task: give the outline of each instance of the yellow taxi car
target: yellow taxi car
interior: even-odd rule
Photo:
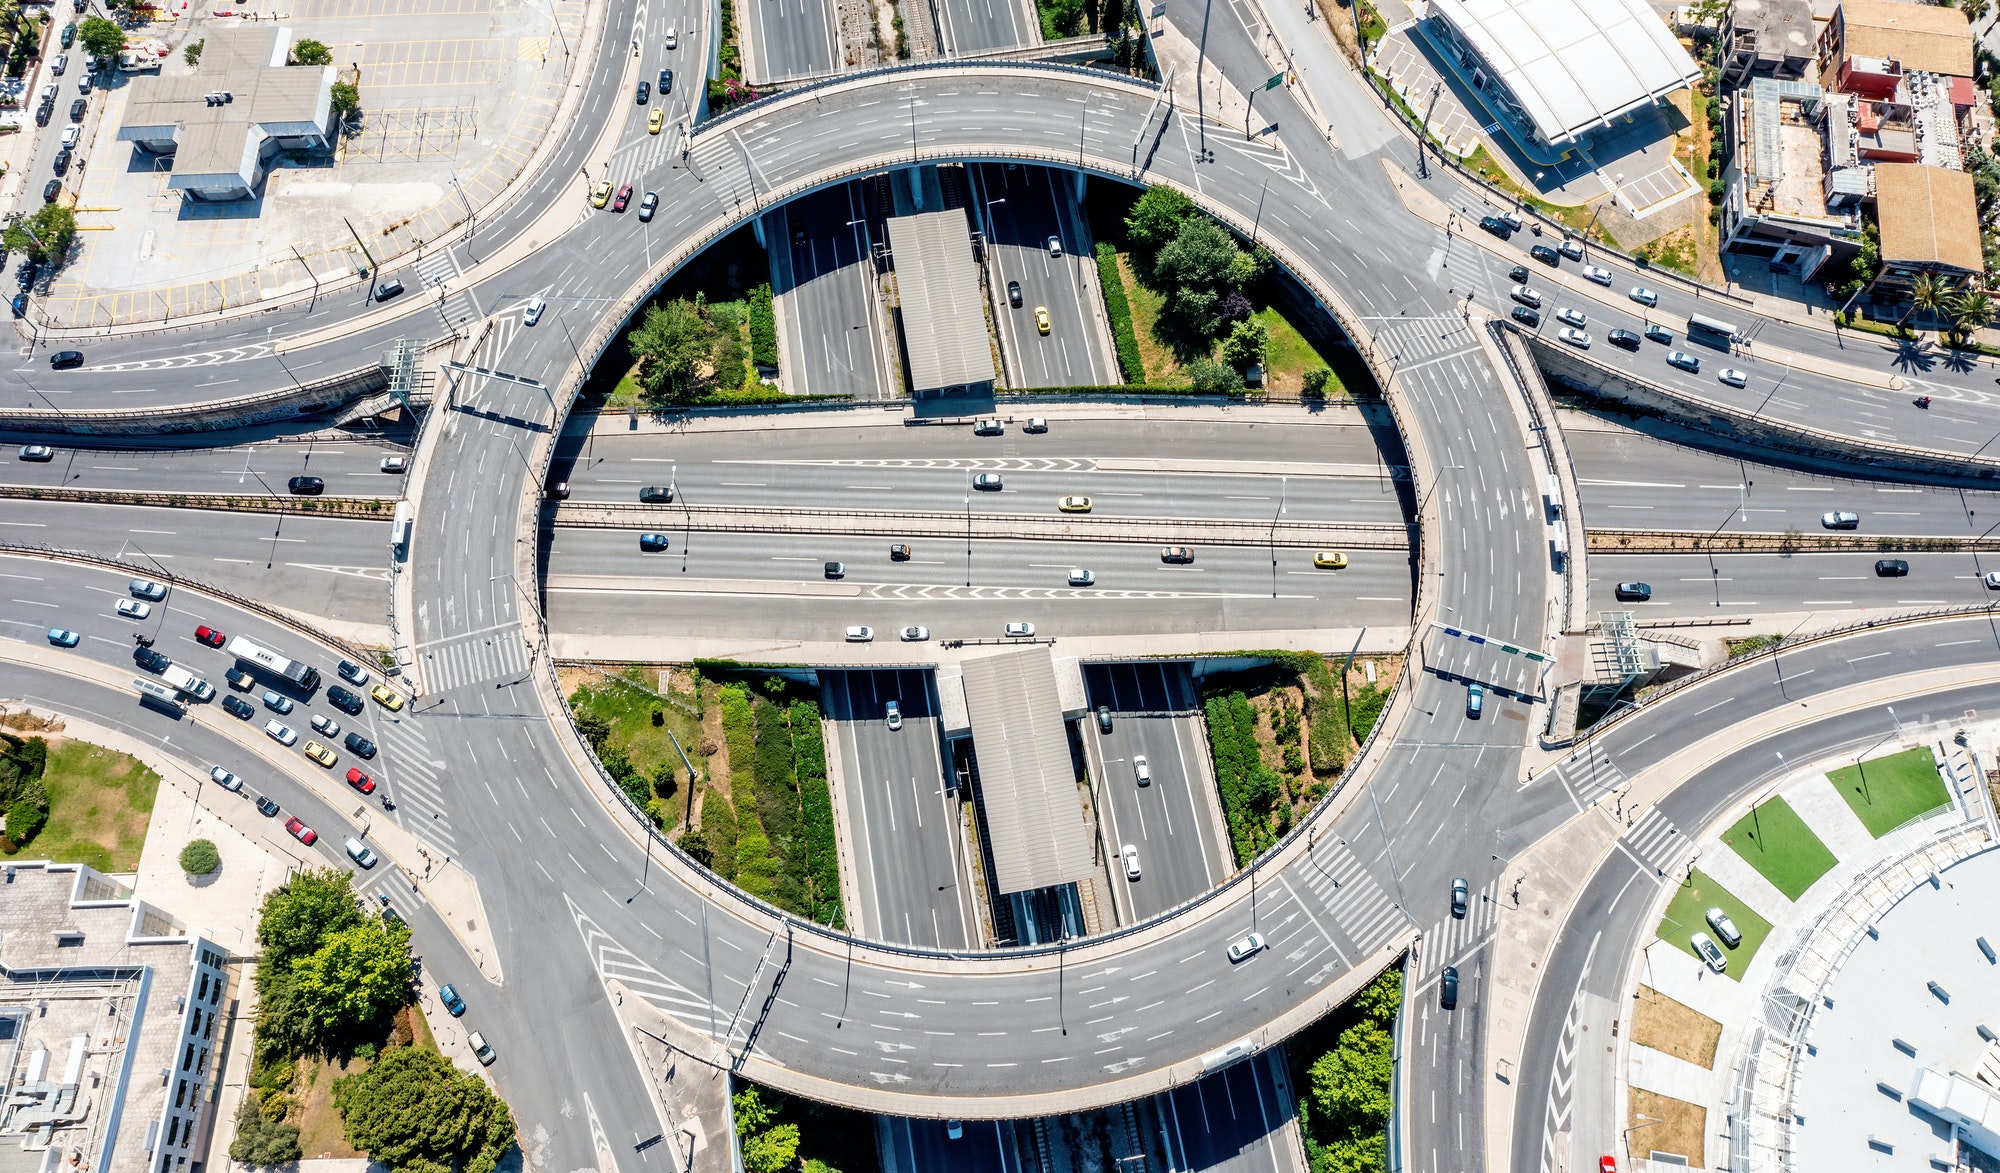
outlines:
[[[650,112],[648,120],[648,133],[654,135],[659,134],[663,128],[665,112],[663,108],[655,108]]]
[[[336,755],[326,747],[317,742],[308,740],[303,748],[303,752],[309,757],[324,767],[333,767],[337,761]]]
[[[404,706],[404,698],[397,692],[384,684],[378,684],[371,689],[371,696],[379,704],[391,711],[400,711]]]
[[[1046,336],[1050,333],[1051,325],[1048,310],[1043,306],[1036,306],[1034,312],[1034,317],[1039,334]]]
[[[1069,495],[1062,497],[1059,501],[1059,510],[1068,513],[1087,513],[1091,511],[1093,503],[1091,497],[1083,495]]]
[[[1348,560],[1344,552],[1333,550],[1322,550],[1315,553],[1313,563],[1316,568],[1323,568],[1338,569],[1347,567]]]
[[[606,207],[613,191],[613,186],[608,180],[599,183],[595,188],[590,197],[590,202],[593,207],[601,209]]]

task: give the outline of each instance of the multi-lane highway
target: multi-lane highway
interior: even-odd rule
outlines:
[[[836,0],[760,0],[737,9],[746,16],[748,57],[746,75],[753,86],[836,73],[843,67]]]
[[[970,167],[974,197],[987,244],[987,271],[994,299],[993,310],[1010,387],[1113,385],[1122,381],[1109,335],[1099,310],[1100,296],[1088,273],[1097,265],[1077,197],[1076,172],[1019,164],[989,164]],[[1041,334],[1035,316],[1037,308],[1047,309],[1051,329]]]
[[[767,244],[776,308],[782,320],[780,372],[785,388],[793,394],[846,394],[862,400],[887,397],[893,390],[872,260],[871,226],[858,184],[843,184],[810,194],[767,217]]]

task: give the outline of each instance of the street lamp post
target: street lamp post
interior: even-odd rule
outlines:
[[[1856,755],[1856,769],[1861,782],[1864,794],[1864,801],[1872,806],[1872,793],[1866,778],[1864,759],[1877,748],[1900,734],[1900,724],[1895,715],[1893,706],[1885,706],[1892,722],[1892,728],[1889,733]]]

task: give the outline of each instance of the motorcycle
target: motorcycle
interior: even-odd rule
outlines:
[[[1539,222],[1535,222],[1530,224],[1530,230],[1533,236],[1540,237],[1542,234],[1542,228]]]
[[[134,632],[133,637],[138,645],[142,647],[152,647],[155,641],[153,637],[142,632]]]
[[[1926,395],[1913,400],[1914,405],[1921,409],[1927,409],[1931,406],[1932,400],[1931,396]]]
[[[382,808],[386,811],[394,811],[395,805],[386,793],[380,795],[380,801]]]

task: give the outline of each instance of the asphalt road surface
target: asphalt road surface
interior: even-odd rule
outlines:
[[[842,803],[854,836],[856,857],[843,861],[853,874],[862,906],[849,912],[850,920],[869,936],[939,949],[966,950],[984,947],[968,879],[974,868],[962,858],[967,848],[959,829],[959,796],[955,781],[946,777],[931,673],[918,670],[820,671],[830,753],[838,755]],[[887,728],[885,706],[892,699],[900,705],[904,721],[900,731]]]
[[[1083,266],[1096,264],[1086,222],[1077,203],[1075,173],[1024,164],[980,164],[968,168],[987,244],[987,272],[995,303],[993,308],[1010,387],[1112,385],[1123,381],[1102,325],[1103,312],[1095,286],[1086,282]],[[1038,307],[1047,309],[1052,327],[1044,336],[1033,317]],[[1010,290],[1018,285],[1020,302],[1014,305]],[[1055,238],[1060,255],[1050,249],[1049,238]]]
[[[1033,7],[1023,5],[1014,0],[946,0],[938,6],[941,33],[947,53],[957,56],[1036,44],[1042,40]]]
[[[834,73],[841,69],[840,44],[834,0],[762,0],[743,6],[747,25],[744,42],[750,56],[749,79],[755,85]]]
[[[2000,594],[1984,585],[1983,574],[2000,570],[2000,555],[1960,553],[1864,553],[1676,555],[1591,555],[1589,559],[1591,609],[1631,610],[1639,621],[1675,618],[1706,618],[1866,607],[1907,608],[1990,605]],[[1642,580],[1654,588],[1648,602],[1621,602],[1613,597],[1616,582]],[[1908,576],[1883,576],[1875,570],[1881,558],[1908,562]]]
[[[1190,668],[1186,662],[1149,662],[1141,664],[1087,664],[1083,670],[1089,716],[1081,723],[1107,855],[1117,857],[1128,843],[1137,849],[1141,875],[1134,880],[1114,857],[1110,869],[1113,898],[1121,924],[1142,921],[1205,892],[1235,872],[1231,846],[1220,838],[1221,817]],[[1151,783],[1137,784],[1137,758],[1145,756]],[[1101,705],[1110,709],[1111,730],[1105,733],[1096,712]]]
[[[863,400],[886,398],[896,392],[883,353],[884,341],[871,252],[871,229],[859,184],[841,184],[803,197],[769,217],[766,237],[776,309],[784,323],[780,370],[786,390],[794,394],[847,394]],[[771,3],[794,3],[798,0],[767,0]]]
[[[213,447],[179,448],[104,445],[55,447],[53,459],[43,462],[17,458],[0,463],[0,484],[83,489],[288,497],[291,477],[309,475],[323,479],[325,495],[355,497],[400,497],[405,489],[404,475],[383,473],[380,466],[385,456],[408,456],[408,449],[385,442],[307,437]]]

